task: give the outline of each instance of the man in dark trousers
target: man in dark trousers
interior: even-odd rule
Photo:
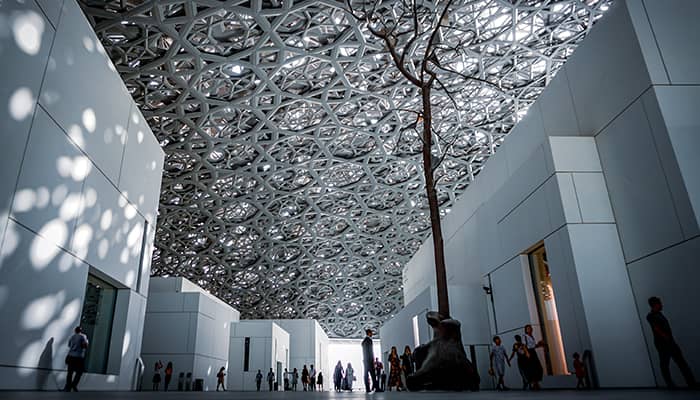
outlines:
[[[674,388],[676,387],[672,379],[669,368],[671,358],[675,361],[679,368],[689,388],[696,388],[697,384],[690,368],[683,356],[680,348],[673,337],[670,325],[666,317],[662,314],[663,306],[660,298],[656,297],[651,297],[647,300],[651,310],[647,316],[647,320],[651,326],[653,334],[655,346],[659,354],[661,372],[668,388]]]
[[[367,392],[370,392],[377,389],[378,387],[374,363],[375,358],[373,352],[373,344],[372,337],[373,333],[371,329],[366,329],[366,337],[362,340],[363,362],[364,371],[363,371],[365,387]],[[372,385],[370,388],[370,378],[371,377]]]
[[[70,338],[68,343],[69,351],[65,361],[67,368],[66,384],[63,390],[68,392],[73,391],[78,392],[78,385],[85,368],[85,358],[88,345],[89,344],[87,336],[83,333],[81,327],[77,326],[74,330],[74,334]]]

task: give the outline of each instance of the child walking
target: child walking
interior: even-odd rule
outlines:
[[[225,367],[221,367],[219,371],[216,376],[217,376],[217,384],[216,391],[219,391],[219,387],[221,387],[223,391],[226,391],[224,384],[225,371]]]
[[[508,358],[506,350],[501,343],[501,339],[498,335],[493,338],[494,345],[491,350],[490,357],[490,374],[498,376],[498,382],[496,388],[498,391],[510,389],[504,385],[505,366],[506,362],[510,368],[510,361]]]

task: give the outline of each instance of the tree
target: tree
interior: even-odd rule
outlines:
[[[419,110],[401,110],[415,115],[415,120],[403,130],[414,130],[422,143],[422,155],[424,178],[432,232],[438,301],[438,312],[445,317],[450,316],[445,259],[437,185],[439,181],[435,174],[457,141],[465,140],[465,131],[493,123],[493,121],[473,120],[462,120],[463,108],[469,104],[464,97],[474,90],[482,90],[486,86],[498,91],[502,89],[489,81],[474,75],[471,71],[465,70],[465,63],[461,61],[469,47],[479,43],[480,38],[474,30],[463,28],[451,21],[451,13],[454,0],[438,1],[409,0],[387,1],[360,1],[346,0],[348,10],[375,37],[381,41],[401,75],[416,88],[420,98]],[[437,110],[440,117],[436,119],[434,114]]]

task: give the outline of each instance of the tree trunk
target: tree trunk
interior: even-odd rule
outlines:
[[[438,312],[446,318],[450,317],[444,249],[438,200],[434,180],[431,149],[432,143],[431,86],[430,82],[421,88],[423,112],[423,146],[422,151],[425,182],[429,208],[433,240],[438,302]]]

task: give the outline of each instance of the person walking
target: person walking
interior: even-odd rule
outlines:
[[[313,364],[310,365],[309,374],[309,382],[308,386],[310,391],[314,391],[317,389],[315,388],[316,382],[316,371]]]
[[[383,372],[384,368],[383,364],[377,356],[374,361],[375,375],[378,381],[378,386],[377,391],[381,392],[385,391],[385,385],[381,380],[380,378]]]
[[[573,355],[573,363],[575,374],[577,381],[576,390],[588,389],[589,388],[587,380],[587,369],[585,365],[580,358],[580,354],[576,351]]]
[[[292,374],[292,382],[291,380],[292,390],[294,391],[298,390],[297,389],[299,374],[297,368],[294,368]]]
[[[217,384],[216,391],[219,391],[219,387],[221,387],[223,391],[226,391],[224,383],[225,371],[225,367],[222,366],[216,376],[217,378]]]
[[[509,364],[513,357],[517,355],[517,363],[518,367],[523,383],[523,390],[527,390],[529,386],[528,371],[528,352],[527,348],[523,342],[520,335],[514,335],[515,341],[512,348],[512,352],[508,360]]]
[[[500,336],[494,336],[493,340],[494,344],[490,353],[490,373],[498,378],[498,382],[496,388],[499,391],[504,390],[509,390],[509,388],[505,386],[504,382],[505,368],[506,362],[510,367],[510,361],[508,358],[506,350],[502,345]]]
[[[303,365],[302,374],[301,373],[301,378],[303,389],[303,391],[307,391],[308,387],[309,379],[309,372],[306,365]]]
[[[530,324],[524,326],[524,342],[528,352],[528,362],[530,375],[528,379],[531,389],[536,390],[540,390],[540,383],[543,379],[544,371],[538,356],[536,349],[540,347],[544,347],[544,341],[535,341],[533,334],[533,328]]]
[[[339,360],[335,367],[333,377],[334,386],[334,390],[337,392],[341,392],[342,387],[343,373],[344,373],[341,361]]]
[[[66,382],[63,390],[67,392],[72,391],[78,392],[78,385],[85,368],[85,359],[86,353],[89,343],[87,336],[82,331],[81,327],[77,326],[74,330],[74,334],[69,338],[68,343],[69,352],[66,357],[65,362],[67,369]]]
[[[346,390],[352,391],[353,389],[353,383],[356,378],[355,378],[354,374],[354,370],[351,364],[352,363],[348,363],[345,372],[345,386]]]
[[[286,391],[290,390],[290,373],[289,373],[287,368],[285,368],[284,373],[284,391]]]
[[[160,360],[155,363],[154,368],[154,374],[152,380],[152,390],[154,391],[158,391],[159,389],[159,385],[161,381],[161,376],[160,371],[163,367],[163,365],[161,361]]]
[[[373,343],[372,339],[373,333],[371,329],[366,329],[366,337],[362,340],[363,360],[363,379],[366,391],[370,392],[377,389],[377,380],[374,365]],[[371,379],[371,387],[370,384],[370,377]]]
[[[697,388],[698,386],[693,373],[683,355],[680,347],[676,342],[673,336],[672,330],[669,322],[662,312],[663,308],[663,304],[660,298],[653,296],[648,299],[648,303],[651,309],[646,318],[650,325],[653,333],[654,343],[659,356],[660,368],[662,376],[668,388],[672,389],[676,387],[672,379],[670,372],[670,361],[674,360],[689,388]]]
[[[168,362],[164,371],[164,391],[168,391],[168,388],[170,383],[172,379],[173,370],[173,366],[172,362]]]
[[[273,391],[273,385],[275,377],[275,375],[272,368],[271,367],[267,375],[267,379],[269,386],[269,391]]]
[[[414,362],[410,347],[406,344],[404,352],[401,356],[401,381],[403,389],[407,390],[407,377],[413,373],[415,369],[414,366]]]
[[[392,345],[390,353],[388,357],[388,361],[390,368],[388,387],[388,391],[391,391],[394,386],[398,392],[401,390],[401,385],[400,370],[401,368],[400,363],[400,359],[397,352],[397,348]]]
[[[321,371],[319,371],[317,377],[316,382],[319,391],[323,391],[323,375]]]
[[[257,391],[259,392],[261,388],[261,384],[263,377],[260,368],[257,373],[255,378],[256,382]]]

